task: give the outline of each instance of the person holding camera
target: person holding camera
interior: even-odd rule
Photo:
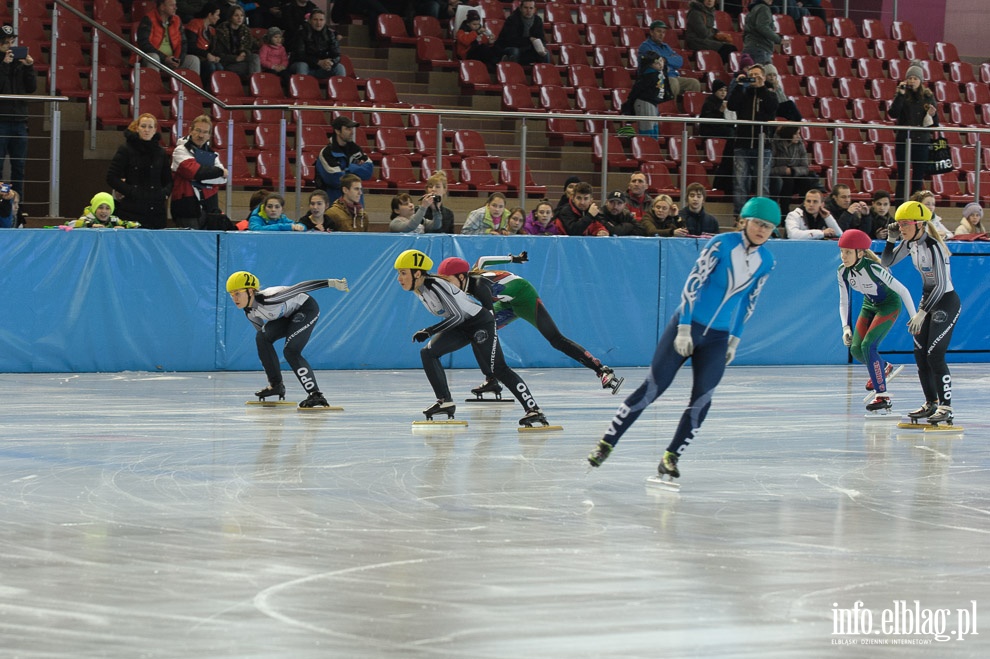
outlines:
[[[905,200],[912,192],[923,189],[924,179],[927,174],[930,146],[932,135],[927,128],[939,125],[935,96],[931,91],[923,86],[924,74],[919,62],[913,61],[906,72],[905,80],[898,85],[897,92],[888,110],[888,116],[895,119],[898,126],[908,126],[925,128],[925,130],[897,131],[895,149],[897,164],[897,180],[895,196],[897,200]],[[907,179],[908,168],[907,161],[908,152],[906,141],[909,134],[911,139],[910,160],[910,180]]]
[[[433,230],[434,221],[425,221],[424,217],[427,209],[434,204],[434,195],[428,193],[421,196],[417,204],[409,194],[403,193],[393,197],[391,204],[391,213],[389,227],[390,233],[425,233]]]
[[[772,162],[772,148],[769,140],[765,140],[762,153],[762,178],[757,181],[760,152],[760,133],[771,134],[767,126],[737,125],[733,154],[734,180],[733,190],[734,212],[738,215],[745,201],[754,194],[769,198],[769,181]],[[765,70],[761,64],[754,64],[736,78],[736,84],[728,99],[727,108],[735,113],[738,120],[765,122],[772,122],[776,115],[778,100],[775,91],[766,86]]]
[[[451,234],[455,233],[455,218],[452,210],[442,204],[448,190],[448,180],[445,172],[441,170],[432,174],[426,181],[426,196],[432,196],[432,202],[427,209],[423,219],[432,223],[433,229],[426,229],[432,233],[446,233]]]
[[[20,199],[23,195],[23,189],[28,143],[28,111],[27,102],[23,100],[0,100],[0,170],[8,155],[10,159],[10,178],[8,182]],[[10,25],[3,25],[0,29],[0,95],[29,95],[35,93],[37,86],[37,77],[33,65],[34,61],[27,48],[13,45],[17,37],[14,28]]]
[[[461,24],[456,35],[455,51],[458,59],[465,60],[476,60],[485,63],[490,71],[494,70],[496,62],[500,59],[499,52],[493,45],[494,39],[493,33],[484,26],[478,11],[472,9],[467,12],[465,20]]]
[[[330,138],[328,144],[320,153],[315,165],[316,172],[315,186],[326,191],[331,203],[341,197],[341,178],[347,174],[353,174],[363,181],[369,180],[373,174],[374,165],[360,147],[354,142],[355,130],[360,124],[349,117],[341,115],[335,118],[331,124],[334,133]]]

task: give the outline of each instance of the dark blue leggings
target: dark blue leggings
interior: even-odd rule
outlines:
[[[706,333],[702,325],[692,323],[692,335],[694,346],[692,357],[693,379],[690,403],[683,413],[672,440],[667,449],[680,455],[693,438],[703,422],[710,407],[713,393],[725,372],[728,332],[710,329]],[[667,325],[655,350],[648,377],[634,392],[627,397],[616,413],[603,439],[613,446],[649,405],[665,392],[686,360],[675,351],[674,346],[679,316],[675,315]]]
[[[283,355],[307,393],[319,391],[315,376],[307,360],[303,357],[302,353],[318,320],[320,311],[317,303],[313,298],[309,298],[291,315],[268,322],[257,332],[256,341],[259,357],[270,383],[275,384],[282,382],[280,363],[274,345],[277,340],[285,338]]]

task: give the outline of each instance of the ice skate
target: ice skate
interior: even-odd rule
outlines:
[[[908,418],[915,422],[919,419],[926,419],[935,413],[937,407],[936,403],[930,401],[926,401],[923,406],[907,414]]]
[[[456,426],[468,426],[467,421],[455,420],[454,415],[457,406],[451,401],[446,401],[439,399],[431,406],[423,411],[427,420],[421,420],[413,421],[413,426],[437,426],[441,425]],[[439,414],[445,414],[447,418],[439,420],[434,420],[433,417]]]
[[[927,417],[927,422],[932,425],[936,426],[941,423],[951,426],[953,421],[953,412],[951,406],[947,405],[938,405],[934,413]]]
[[[666,451],[658,465],[658,472],[657,476],[652,476],[647,479],[648,484],[662,488],[676,491],[680,489],[680,484],[673,481],[674,478],[679,478],[680,474],[677,466],[678,460],[678,455],[670,451]]]
[[[594,450],[588,455],[587,459],[591,467],[600,467],[605,460],[607,459],[614,447],[604,440],[599,440],[598,444]]]
[[[265,388],[255,393],[259,400],[260,401],[264,401],[269,397],[274,396],[278,396],[278,400],[281,401],[285,399],[286,390],[283,381],[276,384],[270,384]]]
[[[322,392],[316,391],[310,394],[306,399],[299,403],[298,410],[305,411],[342,411],[343,407],[334,407],[330,406]]]
[[[866,405],[866,409],[868,412],[867,417],[882,416],[890,415],[892,406],[890,396],[885,394],[877,394],[873,401]]]
[[[885,380],[892,378],[892,373],[894,369],[894,365],[888,362],[887,361],[885,368]],[[868,391],[874,391],[873,380],[868,378],[866,382],[865,389]]]
[[[530,431],[544,431],[563,430],[562,426],[558,426],[550,425],[544,414],[537,408],[526,413],[519,421],[520,427],[517,429],[521,432]]]
[[[472,389],[470,393],[474,394],[475,398],[465,399],[465,402],[502,402],[511,403],[515,401],[508,399],[502,399],[502,393],[503,389],[498,380],[493,377],[488,379],[481,385]],[[484,393],[491,393],[495,396],[492,398],[485,398]]]
[[[615,376],[614,371],[610,368],[606,366],[603,366],[601,372],[601,382],[604,389],[611,389],[612,396],[616,394],[624,381],[624,378]]]

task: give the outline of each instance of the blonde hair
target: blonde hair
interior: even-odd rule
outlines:
[[[948,255],[948,249],[942,237],[935,227],[933,221],[924,222],[927,234],[932,238],[936,240],[941,244],[946,255]],[[925,199],[930,198],[937,202],[937,196],[930,190],[925,189],[914,192],[909,199],[916,202],[923,203]],[[936,214],[932,210],[933,220]]]
[[[438,170],[429,177],[427,178],[426,183],[427,187],[438,184],[442,184],[445,189],[449,189],[448,178],[446,174],[443,170]]]

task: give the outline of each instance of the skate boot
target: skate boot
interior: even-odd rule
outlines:
[[[329,407],[329,404],[323,394],[318,391],[314,391],[304,400],[300,402],[298,407],[301,408]]]
[[[495,378],[488,379],[481,385],[472,389],[471,393],[475,395],[478,400],[485,400],[483,394],[489,392],[494,394],[496,400],[501,400],[502,387]]]
[[[452,401],[445,401],[439,398],[432,406],[422,412],[426,415],[426,419],[432,421],[435,414],[446,414],[448,419],[453,419],[456,407]]]
[[[894,369],[894,365],[888,362],[887,361],[885,368],[885,379],[890,377],[891,374]],[[874,387],[871,379],[867,379],[865,387],[867,391],[873,391]]]
[[[680,474],[677,466],[678,460],[678,455],[670,451],[666,451],[658,465],[658,474],[661,479],[665,476],[669,477],[670,479],[679,478]]]
[[[879,414],[887,414],[892,407],[890,397],[884,394],[878,394],[872,402],[866,405],[866,409],[871,412],[875,412]]]
[[[908,413],[907,416],[914,421],[918,421],[920,419],[926,419],[936,413],[937,406],[934,402],[926,401],[924,405],[918,409]]]
[[[600,377],[602,385],[604,389],[611,389],[612,396],[616,394],[624,381],[624,378],[618,377],[614,375],[614,371],[610,367],[602,366]]]
[[[598,444],[594,450],[589,455],[587,459],[591,466],[592,467],[600,467],[603,462],[607,459],[614,447],[604,440],[599,440]]]
[[[953,422],[953,412],[951,406],[947,405],[938,405],[934,413],[927,417],[927,422],[933,425],[937,425],[940,423],[944,423],[951,426]]]
[[[270,384],[265,388],[255,393],[259,400],[263,401],[268,397],[277,395],[280,401],[285,399],[286,390],[283,381],[276,384]]]
[[[535,408],[524,415],[519,421],[519,425],[531,428],[538,423],[544,426],[549,426],[549,423],[545,416],[539,408]]]

